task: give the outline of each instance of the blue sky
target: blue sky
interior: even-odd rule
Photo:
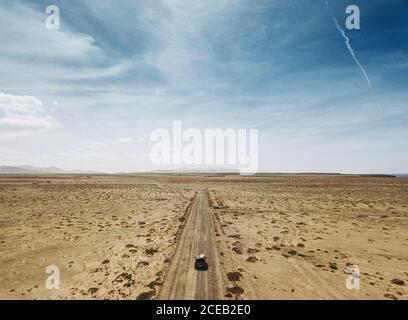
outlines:
[[[167,0],[99,1],[1,1],[0,15],[0,165],[15,165],[58,166],[63,168],[108,171],[133,171],[154,169],[148,155],[152,145],[149,139],[150,132],[157,128],[170,128],[173,120],[181,120],[185,128],[258,128],[260,132],[260,170],[278,172],[320,171],[341,172],[408,172],[408,91],[408,1],[399,0],[353,1],[328,1],[328,8],[323,1],[269,1],[217,0],[195,1]],[[50,4],[58,5],[61,15],[61,28],[57,32],[45,29],[45,7]],[[358,5],[361,13],[361,30],[345,29],[345,7],[350,4]],[[370,79],[370,88],[361,70],[353,59],[333,21],[333,15],[344,30],[358,59]]]

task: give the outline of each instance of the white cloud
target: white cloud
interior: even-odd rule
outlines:
[[[122,143],[132,143],[135,141],[132,138],[128,137],[119,137],[118,139],[117,137],[117,142]]]
[[[0,128],[1,138],[13,138],[22,135],[26,135],[35,132],[48,130],[52,129],[54,125],[52,117],[47,113],[43,105],[42,101],[35,97],[31,96],[17,96],[0,92]]]
[[[89,146],[88,144],[88,149],[97,150],[95,149],[100,149],[106,146],[106,144],[101,142],[95,142],[91,143]]]

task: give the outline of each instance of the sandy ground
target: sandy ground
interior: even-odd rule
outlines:
[[[291,177],[251,180],[230,183],[227,187],[220,184],[215,184],[210,195],[223,231],[218,238],[218,245],[223,257],[225,273],[230,273],[225,282],[230,285],[229,297],[248,299],[408,299],[408,179],[396,179],[343,177]],[[346,288],[346,280],[349,275],[345,273],[348,265],[357,265],[360,273],[360,290]]]
[[[222,280],[217,290],[222,289],[222,299],[408,299],[408,179],[325,176],[298,176],[242,177],[230,175],[174,176],[157,175],[133,176],[14,176],[2,175],[0,181],[0,299],[152,299],[157,298],[176,256],[177,246],[185,229],[187,212],[196,191],[209,189],[209,204],[211,219]],[[60,267],[61,287],[58,291],[45,289],[46,269],[50,264]],[[348,276],[344,271],[348,264],[356,264],[360,272],[360,290],[347,289],[345,283]],[[203,234],[198,232],[198,239],[203,239]]]
[[[178,190],[138,178],[84,177],[53,177],[6,179],[2,177],[0,181],[0,298],[15,299],[130,299],[154,297],[166,271],[175,247],[175,236],[185,210],[193,193]],[[45,273],[47,265],[55,265],[60,268],[61,286],[60,290],[46,290],[45,285],[46,278],[50,275]]]

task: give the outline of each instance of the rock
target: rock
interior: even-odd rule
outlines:
[[[150,255],[149,256],[153,255],[159,251],[157,249],[149,248],[150,249],[145,249],[145,250],[146,255]]]
[[[259,258],[253,257],[255,256],[252,256],[248,257],[246,261],[249,262],[254,263],[259,260],[257,259]]]
[[[330,268],[334,270],[338,270],[337,264],[333,262],[330,262],[329,265]]]
[[[115,278],[112,282],[113,283],[119,283],[123,285],[123,287],[130,287],[134,285],[135,281],[136,280],[132,279],[132,275],[130,273],[124,272]]]
[[[243,275],[239,272],[229,272],[228,274],[227,272],[227,277],[229,281],[239,281],[242,276]]]
[[[394,278],[394,279],[391,280],[391,284],[392,283],[396,285],[404,286],[405,285],[405,281],[403,280]]]
[[[243,293],[244,293],[244,289],[236,285],[235,286],[231,288],[227,288],[227,292],[237,295],[239,295]]]
[[[242,247],[236,246],[235,245],[232,249],[235,253],[240,254],[244,253],[243,252],[243,251]]]
[[[94,288],[89,288],[88,291],[91,295],[92,294],[96,293],[99,289],[99,288],[92,287]]]
[[[156,292],[155,290],[150,290],[152,291],[144,292],[143,292],[136,297],[136,300],[150,300],[155,296]]]
[[[395,300],[398,300],[398,298],[392,294],[388,293],[384,294],[384,297]]]

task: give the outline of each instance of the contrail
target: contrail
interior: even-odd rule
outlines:
[[[333,20],[336,26],[336,27],[341,34],[345,40],[346,45],[351,55],[361,70],[366,79],[369,86],[371,89],[371,83],[365,70],[357,58],[352,47],[351,47],[349,39],[345,33],[345,31],[340,27],[336,18],[334,17],[333,16]]]
[[[356,56],[352,47],[351,46],[350,41],[345,32],[340,26],[336,17],[332,16],[333,21],[337,29],[344,39],[345,41],[346,46],[352,57],[362,72],[371,90],[372,88],[371,83],[367,74],[364,68],[361,64]],[[330,8],[327,0],[325,0],[325,3],[329,10]]]

